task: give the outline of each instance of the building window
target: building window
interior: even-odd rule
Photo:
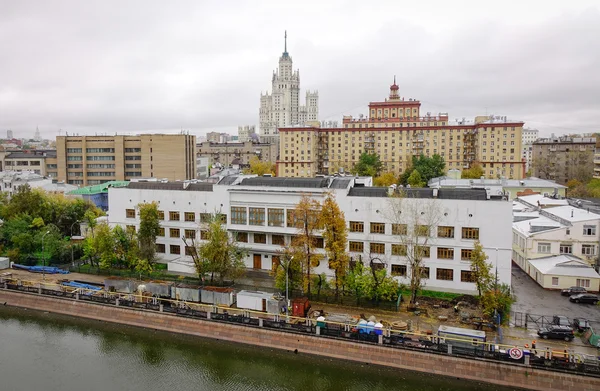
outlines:
[[[82,148],[67,148],[67,153],[82,153]]]
[[[416,225],[415,228],[415,233],[417,236],[421,236],[428,237],[430,234],[430,227],[427,225]]]
[[[184,215],[184,220],[187,222],[195,222],[195,212],[185,212]]]
[[[195,239],[196,237],[196,231],[192,229],[185,229],[184,231],[184,235],[186,239]]]
[[[469,239],[478,240],[479,238],[479,228],[467,227],[463,227],[462,230],[462,239]]]
[[[234,237],[237,242],[244,243],[248,243],[248,233],[246,232],[237,232]]]
[[[471,260],[471,258],[473,250],[471,249],[461,249],[461,260],[467,260],[465,261]]]
[[[590,286],[590,280],[588,279],[577,279],[576,282],[576,286],[580,287],[589,288]]]
[[[364,222],[350,221],[350,232],[364,232]]]
[[[207,230],[200,230],[200,239],[203,240],[209,240],[209,234]]]
[[[549,254],[551,253],[551,243],[538,243],[538,253]]]
[[[385,234],[385,223],[372,223],[374,222],[370,223],[370,233],[377,234]]]
[[[582,254],[588,256],[592,256],[596,255],[596,247],[595,245],[591,245],[583,244],[582,247]]]
[[[135,209],[126,209],[126,218],[135,218]]]
[[[254,233],[253,235],[254,239],[254,243],[261,244],[266,244],[266,234],[262,233]]]
[[[165,228],[161,227],[159,228],[159,232],[158,236],[164,237],[165,235]]]
[[[159,253],[165,253],[165,244],[157,243],[156,244],[156,252]]]
[[[407,249],[406,245],[397,244],[393,244],[392,243],[391,248],[392,255],[399,256],[406,256],[407,254]]]
[[[164,211],[160,211],[159,209],[158,214],[158,216],[159,220],[164,221],[165,217],[165,215]]]
[[[392,224],[392,235],[407,235],[407,224]]]
[[[453,279],[453,269],[445,269],[439,268],[437,269],[436,270],[436,279],[439,280],[443,280],[452,281]]]
[[[596,234],[596,226],[592,225],[584,225],[583,230],[583,235],[586,236],[595,236]]]
[[[557,277],[552,277],[552,286],[558,286],[559,284],[559,278]]]
[[[454,257],[454,249],[452,248],[446,248],[438,247],[437,250],[437,258],[440,259],[453,259]]]
[[[572,244],[562,244],[561,242],[559,249],[560,254],[572,254]]]
[[[407,266],[405,265],[391,265],[391,274],[394,276],[403,276],[403,277],[407,275]]]
[[[210,213],[200,213],[200,222],[203,223],[210,223],[210,222],[212,218],[212,214]],[[244,208],[243,208],[241,209],[246,209]]]
[[[176,211],[170,211],[169,214],[169,220],[172,221],[179,221],[180,219],[180,213]]]
[[[231,207],[231,223],[233,224],[237,224],[246,225],[247,223],[247,212],[245,207]]]
[[[185,246],[185,255],[190,256],[194,255],[196,252],[195,248],[192,246]]]
[[[369,248],[369,252],[375,254],[385,254],[385,244],[383,243],[370,243]]]
[[[180,254],[180,246],[178,245],[170,245],[170,254]]]
[[[127,225],[126,227],[126,231],[129,233],[135,233],[136,231],[136,226],[134,225]]]
[[[264,225],[265,221],[265,209],[263,208],[251,208],[253,207],[249,208],[249,224],[252,225],[260,226]]]
[[[430,247],[428,246],[415,246],[414,250],[415,252],[415,256],[418,258],[430,258]]]
[[[421,277],[424,279],[429,279],[430,277],[430,271],[429,267],[422,267],[421,270]]]
[[[443,238],[454,238],[454,227],[448,226],[438,226],[438,237]]]
[[[276,209],[268,208],[268,226],[283,227],[284,225],[284,209]]]
[[[303,228],[303,223],[301,219],[299,219],[294,216],[295,210],[296,209],[287,209],[287,227]]]
[[[364,243],[362,242],[350,241],[349,244],[349,251],[352,252],[360,252],[360,253],[364,252]]]
[[[170,235],[168,235],[172,238],[179,238],[180,236],[180,229],[176,228],[170,228],[169,233],[170,231]]]
[[[322,238],[315,238],[314,244],[316,248],[324,248],[324,239]]]
[[[284,235],[277,235],[273,234],[272,237],[272,244],[275,245],[284,246],[285,242],[284,241]]]
[[[461,282],[466,282],[470,283],[475,282],[475,278],[473,273],[470,271],[461,270]]]

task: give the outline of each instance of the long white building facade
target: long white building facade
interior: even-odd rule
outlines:
[[[220,212],[226,216],[227,229],[248,252],[245,263],[248,268],[268,271],[276,267],[282,250],[298,232],[290,218],[295,207],[304,194],[322,202],[329,192],[333,195],[344,213],[349,228],[347,249],[353,262],[361,261],[367,265],[372,259],[378,267],[384,268],[401,283],[409,284],[410,269],[403,251],[403,232],[414,232],[415,224],[414,216],[433,216],[436,226],[430,226],[427,241],[419,243],[427,247],[424,262],[425,289],[464,293],[476,293],[476,288],[471,278],[469,258],[476,239],[481,242],[500,283],[511,283],[512,225],[511,203],[499,197],[491,197],[479,189],[407,189],[400,208],[389,195],[394,189],[370,187],[371,178],[339,177],[309,178],[280,178],[241,176],[227,176],[216,184],[185,182],[131,182],[127,188],[109,188],[109,224],[139,228],[139,215],[137,209],[139,203],[157,201],[161,212],[163,231],[157,241],[157,251],[161,262],[167,263],[170,271],[195,273],[191,257],[187,256],[183,236],[200,242],[203,237],[203,222],[211,213]],[[315,269],[315,273],[324,273],[333,277],[326,258]],[[319,247],[325,246],[320,240]]]
[[[300,79],[299,70],[293,70],[293,61],[287,50],[287,33],[286,31],[284,51],[279,59],[279,65],[277,70],[273,72],[272,81],[272,92],[261,93],[260,101],[259,118],[260,136],[262,142],[269,142],[273,143],[278,141],[278,128],[299,125],[304,125],[309,122],[318,121],[318,91],[306,91],[305,106],[300,105]]]

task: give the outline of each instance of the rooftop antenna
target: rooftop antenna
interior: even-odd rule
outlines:
[[[287,54],[287,30],[285,30],[284,37],[284,54]]]

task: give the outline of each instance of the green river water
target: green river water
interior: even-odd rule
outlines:
[[[284,390],[370,390],[426,390],[504,391],[510,389],[490,385],[428,375],[419,373],[326,359],[320,357],[197,338],[28,310],[17,309],[0,305],[0,391],[59,390],[63,391],[78,390],[86,391],[213,390],[267,391]]]

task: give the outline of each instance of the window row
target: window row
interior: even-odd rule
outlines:
[[[199,213],[198,218],[200,223],[209,223],[213,217],[213,213]],[[196,212],[184,212],[183,214],[185,222],[197,222]],[[181,221],[181,213],[178,211],[168,211],[169,221]],[[165,219],[165,211],[158,211],[159,216],[159,220],[164,221]],[[220,217],[223,224],[227,223],[227,214],[219,214]]]
[[[445,281],[454,281],[454,269],[439,268],[435,268],[435,279]],[[391,272],[392,276],[407,277],[408,275],[408,269],[407,265],[401,265],[391,264]],[[469,270],[460,270],[460,282],[466,282],[471,283],[475,282],[475,278],[474,273]],[[430,267],[421,267],[421,274],[422,278],[427,279],[431,279],[430,272]]]
[[[277,227],[293,227],[298,228],[303,227],[305,223],[312,224],[316,223],[317,219],[317,212],[311,213],[309,212],[306,216],[296,213],[295,209],[272,208],[252,207],[234,207],[231,207],[231,224],[244,225],[264,226]]]
[[[597,253],[597,246],[593,244],[581,244],[581,254],[587,256],[595,256]],[[552,252],[551,248],[553,243],[547,242],[538,242],[537,252],[541,254],[551,254]],[[573,254],[573,243],[559,243],[559,254]]]
[[[437,259],[454,259],[455,248],[437,247]],[[382,243],[370,242],[372,243],[366,243],[368,248],[368,252],[372,254],[385,254],[386,244]],[[407,256],[407,246],[402,244],[391,244],[391,255],[398,256]],[[365,253],[365,243],[358,241],[349,241],[349,252]],[[421,252],[418,255],[423,258],[430,258],[431,254],[431,250],[430,246],[415,246],[415,251]],[[460,249],[460,260],[470,260],[472,255],[473,249]]]
[[[462,227],[461,229],[462,239],[468,239],[479,240],[479,228],[471,227]],[[455,227],[451,226],[437,226],[437,237],[444,238],[455,238]],[[433,236],[431,227],[426,225],[416,225],[413,232],[415,235],[424,237]],[[379,222],[371,222],[369,228],[369,233],[374,234],[386,234],[386,224]],[[408,235],[408,224],[391,224],[391,231],[392,235]],[[360,221],[349,221],[349,232],[365,233],[365,223]]]
[[[261,244],[267,244],[267,236],[271,237],[270,244],[272,245],[285,246],[286,244],[285,235],[276,234],[254,233],[250,234],[247,232],[237,232],[233,234],[234,240],[240,243],[250,243],[249,239],[252,237],[252,243]],[[315,237],[312,244],[314,248],[324,248],[324,238]],[[290,243],[294,240],[295,236],[293,234],[290,238],[289,243]]]

